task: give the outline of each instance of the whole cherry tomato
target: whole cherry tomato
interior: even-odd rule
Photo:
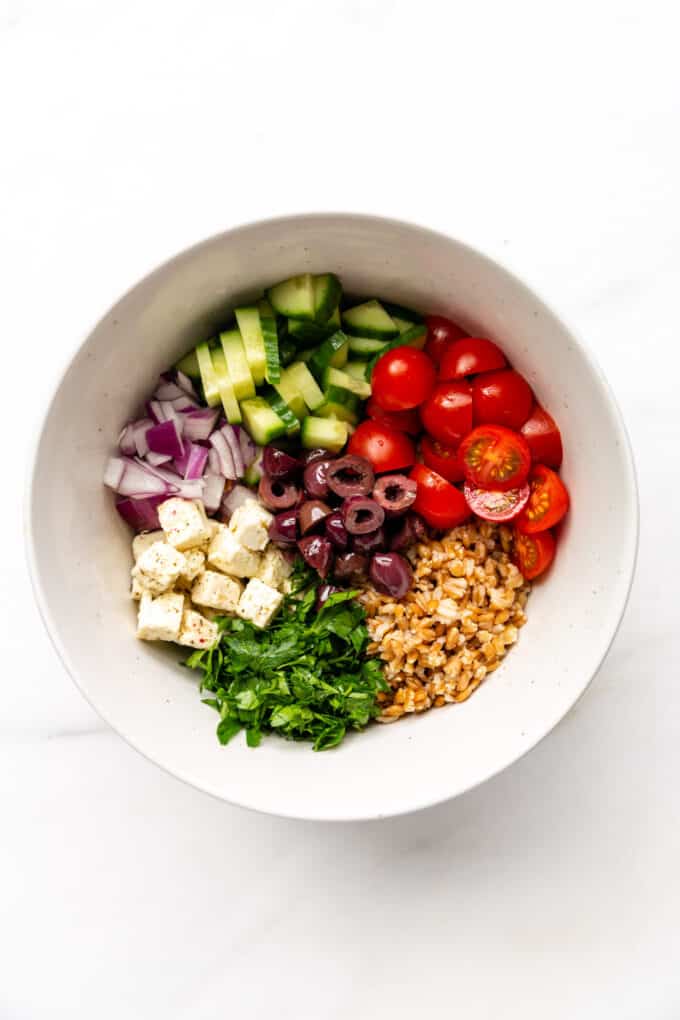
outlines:
[[[456,446],[472,427],[472,393],[470,385],[464,381],[438,383],[428,399],[420,408],[421,419],[426,430],[432,437],[447,445]]]
[[[430,315],[425,317],[428,333],[425,352],[439,365],[444,349],[449,342],[467,336],[466,332],[450,319],[437,315]]]
[[[386,411],[371,397],[367,402],[365,410],[367,417],[384,423],[398,431],[407,433],[414,436],[419,435],[422,430],[422,424],[416,409],[392,412]]]
[[[362,457],[369,461],[377,473],[393,471],[410,467],[415,461],[415,449],[413,443],[403,432],[399,432],[387,425],[377,421],[367,420],[359,425],[351,437],[347,449],[348,453]]]
[[[502,425],[508,428],[519,430],[529,417],[533,403],[532,391],[525,379],[514,370],[504,370],[485,373],[476,377],[473,382],[473,403],[475,424],[493,424]]]
[[[468,337],[448,343],[442,353],[439,371],[439,379],[444,380],[457,379],[476,374],[505,368],[507,364],[505,357],[499,347],[488,339],[479,337]]]
[[[372,395],[377,404],[387,411],[401,411],[417,407],[430,395],[436,380],[436,367],[431,358],[424,352],[408,346],[401,346],[390,350],[379,358],[372,373]]]

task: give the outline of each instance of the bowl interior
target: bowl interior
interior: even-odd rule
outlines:
[[[36,454],[29,508],[29,547],[38,600],[56,647],[88,701],[132,745],[182,779],[231,802],[283,815],[335,819],[378,817],[415,809],[463,792],[516,760],[555,725],[586,687],[609,646],[624,607],[633,571],[637,533],[636,491],[630,453],[618,412],[598,370],[564,325],[518,279],[463,244],[410,225],[365,217],[331,215],[285,218],[230,231],[188,250],[149,275],[104,316],[74,357],[47,412]],[[254,752],[238,738],[224,749],[215,741],[215,712],[201,704],[194,674],[178,667],[180,649],[142,644],[134,638],[135,607],[127,595],[131,537],[101,483],[103,465],[121,429],[163,369],[217,325],[231,306],[256,295],[265,285],[297,272],[335,270],[351,293],[379,295],[427,311],[449,314],[472,329],[497,340],[560,424],[565,446],[564,474],[573,503],[554,568],[546,582],[535,586],[518,647],[468,702],[390,726],[375,726],[331,753],[313,754],[308,747],[269,738]]]

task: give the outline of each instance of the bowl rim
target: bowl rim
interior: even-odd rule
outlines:
[[[624,418],[611,386],[595,356],[568,319],[503,261],[450,234],[404,219],[343,210],[293,213],[246,221],[216,232],[191,244],[158,263],[129,285],[74,344],[58,367],[45,408],[33,425],[28,451],[22,515],[25,553],[32,590],[41,620],[59,660],[81,695],[97,715],[130,747],[165,772],[194,789],[225,803],[266,815],[304,821],[341,822],[368,821],[411,814],[445,803],[477,788],[520,761],[552,733],[577,705],[598,674],[619,632],[629,601],[638,561],[640,533],[640,510],[639,487],[632,445]],[[329,814],[303,814],[267,807],[208,789],[161,761],[122,732],[91,698],[59,637],[42,585],[32,525],[33,521],[38,453],[45,428],[60,389],[81,350],[99,325],[121,301],[126,300],[137,287],[227,235],[233,235],[259,227],[290,225],[292,230],[302,221],[324,220],[333,218],[403,228],[453,243],[491,267],[500,269],[507,277],[565,329],[598,382],[616,428],[624,456],[625,482],[631,505],[632,542],[629,546],[625,582],[620,589],[615,623],[601,648],[596,664],[568,707],[545,731],[508,762],[491,768],[473,783],[442,796],[426,797],[383,813]]]

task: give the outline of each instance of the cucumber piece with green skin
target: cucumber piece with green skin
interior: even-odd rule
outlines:
[[[255,459],[245,470],[243,479],[246,485],[253,487],[257,486],[263,474],[263,451],[261,449]]]
[[[213,363],[212,355],[207,341],[203,341],[197,345],[195,352],[201,381],[208,406],[215,406],[219,405],[221,397],[217,377]]]
[[[211,352],[212,358],[219,394],[227,420],[231,424],[239,424],[242,420],[239,406],[231,379],[225,355],[222,348],[218,347]]]
[[[295,344],[289,336],[284,336],[279,341],[279,358],[280,366],[285,367],[294,361],[298,355],[298,351]]]
[[[314,299],[314,312],[315,320],[319,323],[326,323],[334,310],[338,308],[342,292],[342,288],[338,277],[332,273],[314,275],[313,287]]]
[[[287,323],[288,335],[295,341],[296,345],[300,348],[317,345],[327,338],[334,330],[332,326],[328,324],[323,325],[311,322],[299,321],[288,318]]]
[[[299,421],[309,414],[307,407],[300,391],[288,377],[286,371],[283,371],[280,380],[274,384],[274,388]]]
[[[262,391],[262,395],[270,406],[286,425],[286,430],[288,435],[293,435],[298,433],[300,429],[300,420],[294,413],[289,405],[280,395],[274,387],[270,386],[266,386]]]
[[[255,396],[255,386],[246,356],[245,349],[239,329],[231,329],[220,333],[220,340],[237,400],[243,400]]]
[[[342,314],[342,320],[345,331],[350,335],[387,341],[397,336],[399,331],[392,319],[377,300],[371,300],[346,310]]]
[[[328,385],[324,391],[325,401],[315,412],[318,417],[333,418],[355,425],[359,422],[361,406],[361,400],[356,394],[340,386]]]
[[[180,371],[193,380],[200,380],[201,376],[196,351],[194,348],[176,363],[175,368]]]
[[[245,350],[245,353],[253,380],[256,386],[260,386],[264,382],[266,361],[264,340],[261,327],[259,311],[256,305],[237,308],[234,312]]]
[[[257,396],[242,401],[240,406],[244,424],[252,439],[259,445],[265,445],[277,438],[286,434],[286,425],[276,412],[272,408],[265,398],[261,396]]]
[[[400,334],[403,334],[409,331],[414,325],[412,322],[402,319],[397,316],[393,316],[393,320],[398,329]]]
[[[424,318],[421,314],[411,309],[401,305],[383,300],[382,305],[385,310],[394,320],[399,319],[410,324],[420,324],[424,322]]]
[[[308,416],[302,423],[301,432],[301,444],[303,448],[308,449],[322,448],[335,453],[340,452],[347,441],[348,435],[348,429],[346,423],[335,419],[312,416]]]
[[[369,358],[386,350],[390,342],[373,338],[362,336],[356,337],[350,335],[349,344],[349,351],[354,353],[359,358]]]
[[[315,313],[314,277],[309,273],[305,273],[280,282],[267,290],[266,296],[271,305],[276,312],[288,318],[314,321]]]
[[[327,368],[332,365],[339,367],[346,362],[349,348],[348,339],[344,332],[338,330],[318,347],[308,362],[310,370],[317,380],[321,379]]]
[[[265,377],[268,383],[276,383],[280,377],[280,367],[278,337],[275,318],[270,304],[267,300],[263,299],[258,302],[258,309],[265,350]]]
[[[317,347],[309,347],[309,348],[302,350],[297,351],[295,360],[300,361],[304,363],[308,363],[314,355],[316,353]]]
[[[360,400],[364,400],[370,397],[372,392],[370,383],[365,378],[360,380],[339,369],[329,366],[325,371],[323,375],[323,383],[325,390],[330,386],[339,386],[357,395]]]
[[[324,403],[324,395],[310,371],[307,365],[297,360],[281,374],[286,376],[286,380],[299,392],[310,411],[314,412],[316,408]]]
[[[348,361],[341,369],[348,375],[354,378],[363,381],[367,380],[366,373],[367,363],[364,361]]]

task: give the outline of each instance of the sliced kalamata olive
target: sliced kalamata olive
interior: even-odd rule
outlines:
[[[332,545],[329,539],[316,535],[309,535],[298,540],[298,548],[305,561],[324,579],[327,575],[331,566],[333,555]]]
[[[333,574],[334,578],[338,581],[351,585],[360,583],[366,579],[368,567],[368,558],[356,552],[348,552],[340,554],[336,557]]]
[[[319,460],[332,460],[336,457],[331,451],[321,448],[316,448],[304,452],[302,456],[303,462],[305,466]]]
[[[414,513],[408,513],[399,523],[398,529],[393,534],[390,543],[390,549],[393,551],[399,551],[407,548],[411,545],[425,538],[427,533],[425,524],[422,518]]]
[[[298,514],[297,510],[287,510],[277,514],[269,526],[269,537],[276,545],[287,546],[294,545],[297,540],[297,522]]]
[[[327,458],[315,460],[305,468],[303,476],[303,486],[308,496],[319,499],[323,499],[327,497],[329,493],[327,471],[331,461]]]
[[[331,595],[341,591],[343,589],[331,584],[324,584],[319,587],[317,591],[317,596],[315,604],[315,609],[318,611],[325,603]]]
[[[390,474],[379,478],[376,482],[372,494],[377,503],[383,507],[387,516],[397,516],[406,512],[415,501],[417,493],[417,482],[402,474]]]
[[[380,528],[384,521],[385,516],[384,511],[374,500],[364,496],[354,495],[344,501],[341,508],[342,519],[346,529],[351,534],[367,534]]]
[[[303,536],[314,530],[321,530],[324,521],[332,511],[326,504],[319,500],[307,500],[300,505],[299,510],[299,522],[300,532]]]
[[[327,536],[338,549],[346,549],[349,543],[349,536],[343,522],[342,516],[340,511],[333,511],[325,520],[325,531]]]
[[[352,536],[352,550],[364,554],[371,554],[378,551],[384,551],[388,548],[388,544],[384,528],[380,527],[375,531],[365,534],[356,534]]]
[[[375,478],[373,470],[369,462],[362,457],[351,455],[347,455],[333,462],[328,469],[327,474],[328,485],[332,492],[344,499],[355,495],[360,496],[368,495],[373,488]]]
[[[280,511],[292,507],[297,503],[300,493],[298,486],[293,482],[275,478],[270,478],[263,474],[258,486],[258,495],[264,506],[273,511]]]
[[[299,460],[286,452],[273,446],[265,446],[263,453],[263,457],[262,464],[264,472],[272,479],[287,479],[292,478],[299,474],[302,470],[303,465]]]
[[[395,598],[402,598],[409,589],[412,582],[412,568],[406,559],[396,552],[387,553],[377,553],[372,557],[369,570],[369,577],[375,588],[382,593]]]

